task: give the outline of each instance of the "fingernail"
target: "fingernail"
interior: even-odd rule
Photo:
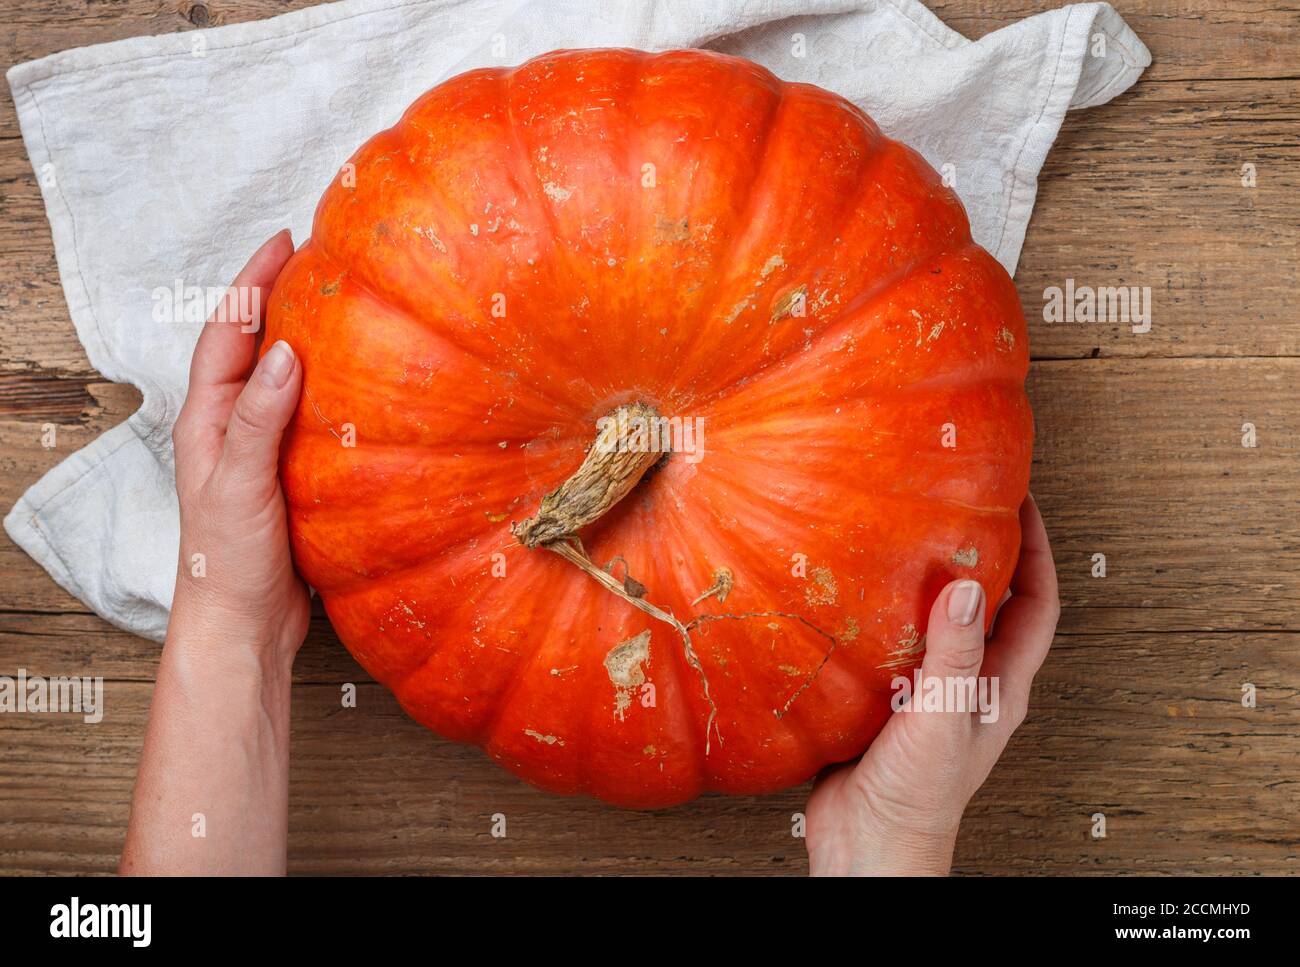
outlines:
[[[293,368],[294,356],[292,348],[283,340],[278,340],[263,357],[257,367],[258,376],[262,383],[269,388],[277,390],[285,385]]]
[[[964,627],[970,625],[976,617],[983,597],[983,590],[978,582],[970,580],[958,581],[950,592],[947,608],[948,617],[953,624]]]

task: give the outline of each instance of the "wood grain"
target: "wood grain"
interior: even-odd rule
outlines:
[[[1031,328],[1034,361],[1028,386],[1038,426],[1032,485],[1053,537],[1065,606],[1058,638],[1035,687],[1030,717],[968,812],[955,861],[959,873],[1296,873],[1300,843],[1296,801],[1300,745],[1300,326],[1295,252],[1300,249],[1300,12],[1274,1],[1122,0],[1114,5],[1154,52],[1155,64],[1132,91],[1104,107],[1069,115],[1044,169],[1017,280]],[[629,813],[537,793],[494,767],[478,751],[442,741],[409,721],[342,649],[325,619],[317,615],[295,672],[290,868],[296,873],[806,873],[807,859],[790,826],[807,790],[758,799],[709,797],[665,813]],[[110,873],[117,863],[158,650],[89,614],[7,539],[0,539],[0,674],[86,674],[106,679],[107,717],[96,726],[66,715],[0,715],[0,873]],[[106,382],[87,363],[67,315],[39,193],[8,96],[0,104],[0,498],[5,509],[47,469],[135,411],[138,391]],[[6,65],[83,44],[259,18],[310,4],[272,0],[190,3],[0,0],[0,54]],[[1150,287],[1152,331],[1135,335],[1127,324],[1045,323],[1044,290],[1070,279],[1078,285]],[[974,37],[1056,5],[1035,0],[939,0],[931,6],[953,28]],[[340,685],[357,684],[359,707],[340,707]],[[1089,835],[1095,812],[1107,815],[1106,839]],[[492,814],[505,813],[508,836],[490,836]],[[1243,684],[1256,685],[1258,707],[1242,707]],[[1243,423],[1255,425],[1259,445],[1242,447]],[[42,447],[42,427],[57,425],[58,446]],[[1244,163],[1256,165],[1256,187],[1241,185]],[[1095,554],[1105,554],[1106,577],[1092,577]]]
[[[1300,56],[1300,34],[1296,30],[1296,9],[1268,0],[1226,0],[1212,3],[1201,0],[1122,0],[1111,4],[1154,54],[1154,62],[1141,83],[1186,80],[1295,78]],[[1060,5],[1033,0],[933,0],[926,5],[948,25],[969,38],[978,38],[993,30]]]
[[[1062,634],[1034,689],[1032,715],[971,807],[959,845],[955,869],[969,873],[1100,872],[1190,873],[1293,872],[1297,858],[1294,802],[1299,749],[1300,633]],[[590,801],[556,799],[506,776],[476,750],[440,740],[405,717],[387,691],[358,675],[358,707],[341,708],[339,685],[317,680],[329,659],[311,652],[337,646],[312,636],[294,695],[290,870],[301,873],[481,873],[485,872],[728,873],[807,872],[804,848],[791,832],[793,814],[802,810],[807,788],[761,798],[707,797],[662,814],[618,811]],[[72,715],[16,716],[6,726],[6,756],[0,762],[0,804],[7,828],[3,868],[8,872],[110,873],[119,854],[151,688],[149,680],[106,681],[105,720],[88,726]],[[27,661],[29,674],[57,674],[69,667],[62,651]],[[12,631],[0,627],[0,656],[9,667],[16,650]],[[1107,815],[1107,838],[1096,841],[1088,834],[1097,811]],[[1241,707],[1241,685],[1250,682],[1259,690],[1256,709]],[[495,814],[506,816],[505,839],[490,835]],[[153,659],[137,656],[147,680]],[[95,672],[115,667],[99,655]]]

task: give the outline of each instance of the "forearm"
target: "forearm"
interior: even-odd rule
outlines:
[[[290,688],[290,664],[264,657],[273,651],[241,639],[245,635],[235,630],[202,627],[174,613],[158,674],[121,865],[123,874],[283,874],[286,860]]]

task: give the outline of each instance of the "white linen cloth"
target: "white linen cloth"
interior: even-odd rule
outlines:
[[[153,314],[156,290],[182,284],[223,288],[261,242],[286,224],[303,242],[319,196],[340,165],[368,137],[393,123],[418,94],[472,67],[514,64],[556,48],[621,46],[655,50],[702,46],[755,60],[783,78],[817,84],[859,103],[889,135],[913,146],[953,182],[968,211],[975,239],[1014,272],[1035,196],[1037,175],[1067,110],[1100,105],[1131,86],[1151,59],[1145,46],[1107,3],[1080,3],[1036,15],[972,42],[948,28],[915,0],[344,0],[261,21],[81,48],[16,66],[7,73],[31,162],[41,186],[70,315],[92,365],[110,380],[135,384],[144,404],[131,418],[64,460],[25,493],[4,520],[7,532],[65,588],[109,622],[159,641],[167,625],[179,543],[170,430],[185,396],[188,362],[201,323],[158,323]]]

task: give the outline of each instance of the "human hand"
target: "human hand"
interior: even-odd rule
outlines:
[[[307,630],[310,609],[307,589],[292,568],[284,501],[277,474],[280,439],[298,401],[302,369],[287,345],[273,346],[254,368],[257,337],[273,282],[294,250],[287,230],[266,241],[235,279],[223,305],[206,324],[194,352],[187,398],[173,431],[181,523],[180,561],[169,627],[156,682],[120,868],[123,874],[277,874],[286,869],[290,694],[292,662]],[[258,306],[257,326],[242,325],[237,307]]]
[[[1021,506],[1022,548],[1008,598],[997,614],[993,633],[986,646],[983,633],[986,604],[983,589],[974,581],[953,581],[939,596],[931,610],[921,674],[927,678],[986,676],[999,682],[999,714],[996,721],[981,723],[978,712],[925,712],[894,715],[859,762],[836,767],[819,777],[807,806],[806,840],[813,875],[904,875],[948,873],[960,819],[969,800],[986,779],[1010,737],[1025,717],[1031,684],[1051,645],[1060,611],[1055,570],[1043,521],[1031,496]]]
[[[193,355],[188,394],[173,431],[181,525],[180,558],[169,636],[215,648],[286,674],[309,626],[310,605],[307,589],[294,570],[290,555],[285,507],[277,473],[281,436],[297,405],[302,379],[301,367],[287,343],[276,343],[254,367],[257,339],[273,283],[294,250],[288,231],[282,231],[262,245],[235,279],[225,305],[205,325]],[[239,324],[235,307],[259,306],[257,330]],[[256,289],[256,302],[250,300],[249,289]]]

